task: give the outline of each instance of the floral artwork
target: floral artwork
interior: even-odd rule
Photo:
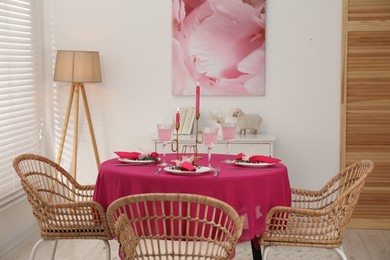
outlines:
[[[202,95],[248,96],[259,95],[264,95],[265,39],[265,0],[172,0],[172,39],[173,43],[172,62],[173,95],[194,95],[197,83],[201,86]]]

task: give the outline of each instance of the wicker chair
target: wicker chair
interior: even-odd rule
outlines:
[[[229,259],[233,253],[238,239],[242,235],[243,221],[231,206],[219,200],[205,196],[189,194],[152,193],[127,196],[114,201],[107,210],[107,219],[112,233],[118,240],[126,259],[219,259]]]
[[[342,241],[346,227],[351,218],[352,213],[368,175],[373,170],[374,166],[373,162],[369,160],[364,160],[350,165],[335,176],[319,191],[313,191],[296,189],[292,189],[292,207],[277,206],[269,210],[266,219],[266,230],[261,236],[259,241],[263,254],[263,260],[265,260],[268,252],[269,246],[300,246],[307,247],[326,248],[335,250],[343,259],[347,259],[341,247]]]
[[[104,208],[99,204],[92,200],[94,189],[94,185],[80,185],[76,181],[69,173],[56,163],[42,156],[31,154],[24,154],[15,158],[13,162],[14,169],[21,179],[22,186],[27,194],[28,200],[32,206],[33,214],[36,219],[40,229],[41,238],[34,246],[31,252],[29,259],[34,259],[36,251],[42,242],[46,240],[55,240],[51,258],[54,259],[57,244],[59,239],[96,239],[103,240],[106,246],[106,258],[110,260],[110,247],[108,240],[112,238],[106,218]]]

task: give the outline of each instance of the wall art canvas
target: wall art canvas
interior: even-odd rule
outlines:
[[[202,95],[239,96],[264,96],[265,40],[265,0],[172,0],[172,83],[173,96],[195,95],[195,87],[199,81]]]

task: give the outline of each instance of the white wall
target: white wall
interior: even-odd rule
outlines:
[[[58,144],[54,142],[54,126],[61,127],[69,88],[68,84],[53,83],[52,78],[56,49],[95,50],[100,52],[103,80],[102,84],[86,84],[87,92],[101,161],[114,157],[113,150],[133,150],[139,147],[152,149],[152,139],[155,135],[155,123],[170,120],[177,107],[194,105],[194,97],[179,97],[171,95],[171,0],[152,1],[118,0],[114,1],[102,0],[43,0],[45,19],[45,90],[48,101],[46,105],[48,114],[47,127],[47,146],[48,156],[54,158]],[[208,110],[228,112],[238,106],[245,111],[262,115],[264,121],[261,131],[276,134],[275,155],[287,165],[292,186],[313,189],[317,189],[339,170],[339,125],[341,70],[341,36],[342,0],[269,0],[267,4],[266,70],[266,95],[262,97],[201,97],[202,118]],[[94,183],[97,173],[86,121],[82,116],[79,150],[78,180],[83,183]],[[69,146],[64,154],[63,165],[69,169]],[[56,112],[61,118],[54,117],[53,105],[61,110]],[[53,98],[53,92],[60,96],[59,100]]]
[[[170,120],[175,112],[176,107],[194,105],[194,97],[184,97],[172,96],[170,71],[171,59],[171,1],[133,1],[59,0],[45,2],[46,84],[48,96],[52,96],[52,69],[56,49],[98,50],[101,57],[103,80],[102,84],[86,85],[101,161],[114,157],[113,150],[133,150],[139,147],[152,149],[151,138],[155,136],[155,123]],[[266,78],[266,95],[262,97],[240,97],[204,96],[201,100],[201,111],[222,111],[228,113],[237,106],[248,112],[259,113],[265,119],[261,131],[276,134],[275,154],[288,166],[292,185],[307,188],[318,188],[339,169],[339,134],[341,26],[341,16],[342,2],[338,0],[268,0],[267,13]],[[86,122],[82,120],[83,130],[79,152],[78,177],[81,182],[94,182],[97,172],[91,147]],[[68,84],[60,83],[55,87],[63,92],[63,103],[66,103]],[[48,102],[48,113],[53,105]]]

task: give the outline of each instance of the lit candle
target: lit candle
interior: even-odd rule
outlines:
[[[199,114],[200,104],[200,90],[199,81],[196,87],[196,114]]]
[[[176,126],[177,128],[180,123],[180,115],[179,108],[177,108],[176,117]]]

